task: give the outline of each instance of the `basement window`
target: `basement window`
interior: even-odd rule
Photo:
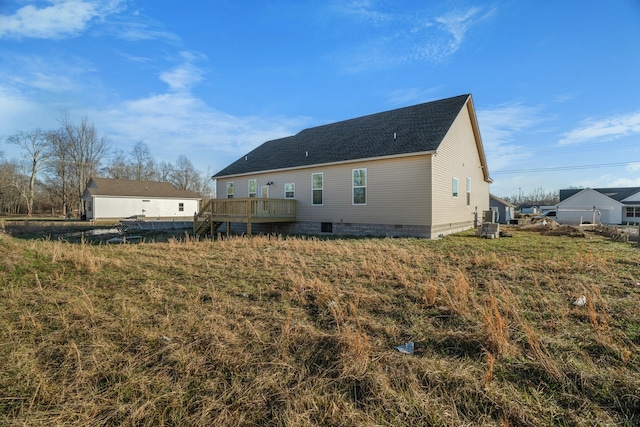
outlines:
[[[321,232],[326,233],[332,233],[332,227],[333,223],[329,222],[322,222],[321,225]]]

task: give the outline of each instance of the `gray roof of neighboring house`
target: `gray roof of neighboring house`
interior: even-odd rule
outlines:
[[[412,153],[435,151],[438,147],[457,116],[469,98],[469,93],[450,98],[397,109],[303,130],[295,135],[266,142],[220,171],[212,177],[217,177],[329,163]]]
[[[623,188],[593,188],[592,190],[596,191],[619,202],[624,203],[623,200],[639,192],[640,192],[640,187],[627,187]],[[584,190],[585,189],[561,189],[559,193],[559,198],[561,202],[576,194]]]
[[[516,205],[496,196],[492,194],[490,194],[490,200],[494,200],[499,203],[509,207],[516,207]]]
[[[188,190],[180,190],[176,188],[171,184],[166,182],[125,180],[104,178],[91,178],[85,190],[85,194],[93,196],[136,197],[168,198],[181,199],[200,199],[201,197],[195,192]]]

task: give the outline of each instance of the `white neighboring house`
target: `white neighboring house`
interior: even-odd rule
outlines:
[[[557,206],[558,211],[578,211],[597,210],[600,214],[600,221],[604,224],[640,223],[640,187],[629,187],[625,188],[620,188],[570,189],[560,190],[560,201]]]
[[[152,181],[137,181],[100,178],[90,178],[82,197],[85,204],[86,220],[108,220],[121,219],[136,216],[157,219],[187,219],[192,220],[194,215],[198,213],[201,198],[195,192],[187,190],[179,190],[169,183]]]

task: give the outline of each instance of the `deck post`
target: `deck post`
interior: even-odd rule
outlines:
[[[247,225],[247,235],[251,237],[252,213],[252,200],[253,199],[249,198],[246,201],[246,205]]]

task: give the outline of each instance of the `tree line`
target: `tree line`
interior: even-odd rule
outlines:
[[[557,204],[559,201],[559,192],[553,191],[546,191],[542,188],[537,188],[526,194],[519,192],[518,194],[510,196],[502,197],[505,200],[517,206],[524,205],[547,206],[551,206]]]
[[[18,147],[19,157],[11,160],[5,159],[0,151],[0,214],[24,214],[31,216],[36,213],[42,214],[81,217],[85,214],[81,196],[90,177],[167,182],[182,190],[192,190],[204,198],[209,197],[213,190],[209,174],[201,174],[183,154],[173,163],[155,160],[148,146],[142,142],[138,142],[129,153],[112,149],[107,138],[98,134],[94,125],[85,117],[78,123],[73,122],[68,113],[64,112],[59,119],[60,127],[53,130],[34,129],[20,132],[5,138],[5,143]]]

